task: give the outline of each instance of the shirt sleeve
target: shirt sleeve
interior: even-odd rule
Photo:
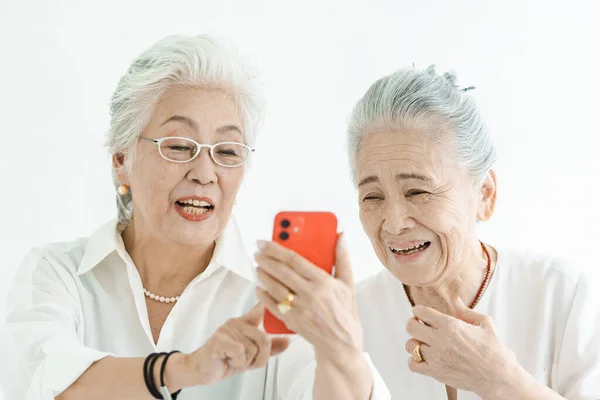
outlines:
[[[20,267],[8,297],[8,304],[6,324],[1,331],[3,335],[0,350],[3,359],[14,360],[9,367],[0,370],[1,383],[7,399],[52,400],[66,389],[84,373],[92,363],[110,354],[83,346],[80,325],[80,309],[75,281],[72,272],[66,267],[47,261],[42,250],[33,250],[28,254]]]
[[[314,356],[314,349],[308,342],[301,337],[297,337],[286,351],[277,357],[276,368],[276,382],[273,399],[276,400],[312,400],[313,387],[316,368],[316,362]],[[385,383],[367,353],[363,353],[373,375],[373,387],[370,400],[391,400],[391,395]]]
[[[557,391],[568,400],[595,400],[600,399],[600,297],[599,292],[600,286],[584,274],[579,279],[566,325],[557,365]]]

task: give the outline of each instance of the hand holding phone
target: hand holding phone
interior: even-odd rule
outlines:
[[[327,273],[332,274],[334,264],[337,239],[337,218],[332,212],[317,212],[285,211],[277,214],[274,220],[272,240],[293,251]],[[268,310],[265,310],[264,321],[264,327],[266,332],[274,334],[286,334],[295,333],[286,326],[284,322],[280,320]]]

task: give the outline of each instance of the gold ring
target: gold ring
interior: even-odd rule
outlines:
[[[420,363],[424,361],[420,350],[421,345],[419,342],[415,347],[412,353],[412,355],[414,359],[417,363]]]
[[[277,305],[279,312],[283,315],[284,315],[291,310],[293,301],[294,301],[295,297],[295,295],[290,291],[289,291],[285,300],[284,300]]]

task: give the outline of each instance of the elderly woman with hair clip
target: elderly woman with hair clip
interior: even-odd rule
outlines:
[[[395,399],[543,399],[600,400],[600,301],[597,286],[583,273],[560,261],[547,257],[497,248],[478,239],[476,224],[492,217],[497,193],[496,176],[492,169],[496,151],[472,97],[456,86],[454,75],[447,73],[440,77],[431,66],[425,71],[403,69],[375,82],[354,108],[348,129],[350,163],[357,188],[360,217],[363,228],[385,269],[357,286],[357,300],[364,331],[364,346]],[[281,279],[283,269],[272,269],[271,278]]]
[[[289,338],[268,336],[261,328],[264,307],[257,299],[253,268],[230,212],[243,179],[263,109],[262,96],[251,75],[228,48],[208,37],[173,36],[163,39],[139,56],[121,79],[112,98],[108,144],[112,155],[119,218],[101,227],[89,237],[70,242],[45,245],[29,252],[19,270],[10,295],[6,329],[10,336],[2,344],[16,354],[14,379],[5,377],[3,385],[8,399],[129,399],[176,398],[182,388],[179,399],[301,399],[318,398],[388,399],[389,393],[362,349],[362,334],[355,303],[338,300],[354,298],[352,284],[332,276],[323,277],[330,307],[321,305],[317,325],[323,328],[320,340],[315,340],[311,326],[295,325],[300,336],[290,346],[292,371],[279,364],[276,356],[287,349]],[[338,245],[337,269],[347,274],[349,267],[344,247]],[[340,342],[347,353],[339,354]]]
[[[455,84],[456,78],[449,72],[440,77],[431,66],[425,71],[405,68],[375,82],[355,106],[348,128],[350,162],[357,187],[362,226],[385,270],[361,284],[357,290],[358,306],[365,332],[365,346],[395,398],[452,399],[600,399],[600,299],[596,284],[584,273],[562,261],[544,256],[502,249],[480,241],[477,234],[477,223],[492,218],[497,194],[496,176],[492,168],[495,157],[494,146],[473,98]]]

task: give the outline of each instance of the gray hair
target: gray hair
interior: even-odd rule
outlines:
[[[424,119],[434,123],[439,121],[449,127],[452,133],[458,164],[467,169],[477,185],[483,181],[496,159],[494,144],[472,97],[464,93],[474,87],[459,89],[456,83],[456,75],[452,72],[446,72],[441,76],[436,74],[434,64],[424,71],[419,71],[412,68],[402,69],[375,82],[355,106],[351,115],[348,130],[349,156],[352,178],[357,184],[356,163],[364,135],[368,130],[382,125],[394,128],[401,127]]]
[[[111,117],[107,140],[107,144],[111,154],[124,153],[126,171],[131,172],[136,142],[148,123],[160,97],[172,87],[192,87],[221,89],[234,97],[243,115],[244,142],[253,148],[258,129],[263,120],[264,108],[264,100],[261,88],[256,78],[242,62],[233,48],[208,36],[202,35],[193,37],[178,35],[173,35],[160,40],[136,58],[118,84],[111,99],[110,110]],[[119,221],[128,225],[132,215],[131,193],[122,196],[116,193]],[[113,170],[113,181],[116,190],[119,185]]]

